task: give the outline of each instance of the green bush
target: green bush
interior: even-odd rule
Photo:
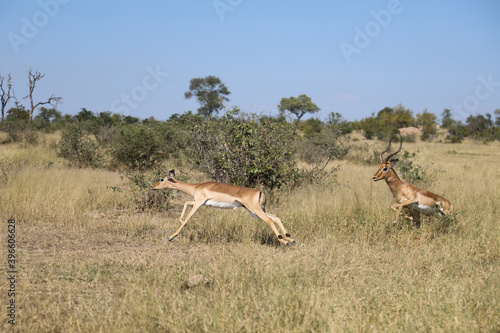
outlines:
[[[207,120],[193,128],[193,144],[190,155],[194,166],[207,174],[216,181],[231,183],[241,186],[253,187],[260,186],[271,189],[294,185],[298,179],[298,169],[294,160],[294,142],[296,135],[293,125],[287,123],[277,122],[243,114],[239,115],[239,110],[235,109],[217,120]]]
[[[146,125],[136,124],[122,126],[112,143],[111,155],[115,160],[115,162],[125,164],[128,168],[144,170],[151,167],[163,157],[163,153],[161,150],[161,138],[156,129]]]
[[[79,123],[68,124],[62,132],[61,139],[58,150],[58,156],[65,158],[77,167],[98,167],[102,161],[102,154],[97,143],[83,127]]]
[[[335,168],[331,169],[327,169],[328,164],[333,160],[345,158],[344,157],[349,153],[350,147],[346,138],[343,136],[341,131],[338,126],[332,125],[328,125],[320,132],[303,138],[298,142],[297,153],[299,159],[308,163],[310,167],[305,170],[302,175],[304,179],[306,179],[311,182],[317,181],[325,178],[336,170]]]
[[[147,171],[126,170],[122,176],[122,179],[127,178],[130,184],[127,190],[118,187],[108,186],[115,192],[122,192],[128,194],[127,199],[132,203],[138,211],[144,211],[148,210],[159,211],[169,209],[174,195],[171,190],[154,191],[150,187],[160,179],[165,176],[167,170],[159,165],[155,165]]]
[[[397,166],[398,170],[398,173],[404,182],[413,183],[411,184],[420,183],[429,183],[431,180],[428,169],[419,165],[414,163],[413,158],[417,155],[418,151],[411,153],[405,150],[403,154],[400,158]]]
[[[0,123],[0,129],[7,134],[8,138],[2,143],[9,143],[13,142],[20,143],[34,144],[38,143],[39,134],[38,129],[35,125],[34,122],[30,123],[26,120],[16,120],[7,120]]]

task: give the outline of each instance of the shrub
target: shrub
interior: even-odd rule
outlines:
[[[169,209],[172,201],[173,195],[171,190],[154,191],[150,187],[166,174],[166,170],[162,167],[158,165],[154,165],[149,171],[140,171],[126,170],[122,176],[122,180],[125,178],[129,180],[130,184],[129,188],[125,190],[118,187],[108,186],[115,192],[123,192],[128,193],[128,200],[134,204],[135,208],[139,211],[153,210],[157,211]]]
[[[0,129],[6,133],[8,137],[3,143],[16,142],[23,142],[29,144],[34,144],[38,143],[39,133],[38,135],[37,129],[34,125],[29,123],[25,120],[7,120],[0,123]]]
[[[405,150],[403,154],[399,159],[398,165],[398,173],[405,182],[413,183],[427,183],[431,180],[428,169],[419,165],[413,162],[413,158],[417,155],[418,151],[411,153]]]
[[[194,127],[193,132],[193,145],[191,153],[193,165],[207,174],[216,181],[231,183],[236,185],[251,187],[262,186],[271,189],[294,185],[298,178],[298,170],[293,159],[295,132],[293,125],[263,119],[259,120],[256,116],[240,115],[239,110],[235,109],[216,121],[208,120]]]
[[[129,168],[143,170],[151,167],[162,158],[163,154],[161,151],[161,141],[156,129],[146,125],[134,124],[122,127],[117,135],[116,135],[111,152],[111,154],[117,162],[125,164]]]
[[[61,140],[58,151],[58,156],[65,158],[77,167],[98,167],[102,160],[102,155],[99,150],[98,144],[81,125],[76,123],[77,124],[68,124],[66,128],[62,131]]]
[[[337,169],[331,169],[330,171],[326,171],[330,161],[344,158],[348,153],[350,148],[346,139],[342,136],[342,132],[337,126],[329,125],[324,128],[321,132],[310,136],[299,141],[298,148],[298,158],[303,161],[309,164],[310,168],[304,172],[303,176],[310,182],[322,180]]]

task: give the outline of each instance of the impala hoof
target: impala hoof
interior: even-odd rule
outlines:
[[[168,241],[172,241],[173,239],[173,237],[169,237],[168,240]]]

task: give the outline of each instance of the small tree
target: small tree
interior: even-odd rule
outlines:
[[[54,108],[48,109],[44,107],[41,107],[39,113],[35,118],[45,123],[49,123],[53,121],[58,121],[62,119],[62,114]]]
[[[500,127],[500,109],[496,109],[494,112],[496,120],[495,121],[495,125],[496,127]]]
[[[401,103],[396,106],[393,109],[392,119],[392,123],[398,128],[402,128],[412,126],[414,126],[415,122],[412,111],[411,110],[406,108],[405,108]]]
[[[30,102],[29,117],[29,121],[33,120],[33,115],[34,111],[38,106],[42,105],[49,104],[53,106],[57,106],[57,104],[61,102],[62,98],[52,95],[47,101],[43,102],[39,102],[35,104],[33,100],[33,93],[35,89],[37,82],[42,79],[46,75],[39,72],[33,73],[31,67],[28,71],[29,87],[29,94],[23,98],[25,99],[29,98]]]
[[[23,105],[16,102],[14,107],[10,108],[7,112],[7,116],[6,119],[9,120],[28,120],[29,118],[29,114],[27,109]]]
[[[316,104],[312,102],[311,98],[304,94],[302,94],[297,97],[282,98],[278,107],[281,116],[287,111],[288,111],[296,116],[299,121],[307,113],[315,113],[321,110]]]
[[[81,111],[74,116],[75,120],[79,122],[93,120],[97,119],[96,118],[96,117],[92,111],[88,110],[85,108],[81,108]]]
[[[451,115],[451,110],[449,109],[444,109],[442,115],[441,127],[448,129],[452,127],[454,122],[455,122]]]
[[[417,114],[416,117],[416,121],[417,125],[422,127],[422,139],[424,140],[428,139],[431,135],[435,135],[437,133],[436,126],[436,121],[437,117],[432,113],[428,112],[426,108],[421,114]]]
[[[194,96],[196,97],[201,106],[198,110],[198,113],[206,117],[211,117],[214,113],[217,114],[223,107],[223,101],[230,101],[226,96],[230,94],[229,90],[227,88],[218,77],[212,76],[208,76],[204,78],[193,78],[190,82],[189,91],[185,92],[185,98],[189,99]]]
[[[486,113],[483,117],[483,115],[472,116],[471,114],[466,120],[467,126],[469,132],[474,138],[488,141],[493,140],[494,132],[494,128],[493,121],[490,114]]]

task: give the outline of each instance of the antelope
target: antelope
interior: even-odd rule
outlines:
[[[195,184],[189,184],[175,179],[175,170],[170,170],[166,177],[162,178],[152,186],[152,190],[171,189],[178,190],[185,193],[194,198],[194,200],[185,202],[179,221],[182,225],[167,239],[170,241],[179,234],[182,229],[199,208],[204,205],[224,209],[235,209],[241,207],[245,207],[252,217],[261,219],[269,225],[277,237],[279,242],[283,244],[295,243],[294,239],[290,238],[290,234],[286,231],[279,217],[265,211],[265,205],[266,199],[264,193],[256,189],[244,187],[218,182],[207,182]],[[192,208],[184,220],[183,219],[185,213],[188,206],[192,206]],[[284,235],[279,234],[275,224],[279,226]]]
[[[393,195],[399,202],[391,205],[391,209],[397,212],[393,225],[396,224],[402,212],[403,208],[412,210],[418,214],[423,213],[428,215],[436,212],[441,216],[453,214],[453,208],[450,202],[445,198],[426,190],[415,187],[411,184],[402,182],[394,170],[394,166],[398,164],[398,159],[390,159],[400,152],[402,147],[402,138],[400,135],[400,145],[398,150],[388,156],[383,160],[382,155],[391,149],[391,139],[385,150],[380,153],[380,164],[377,173],[372,177],[373,181],[378,181],[384,179],[389,187]],[[413,220],[413,217],[405,216],[408,219]]]

